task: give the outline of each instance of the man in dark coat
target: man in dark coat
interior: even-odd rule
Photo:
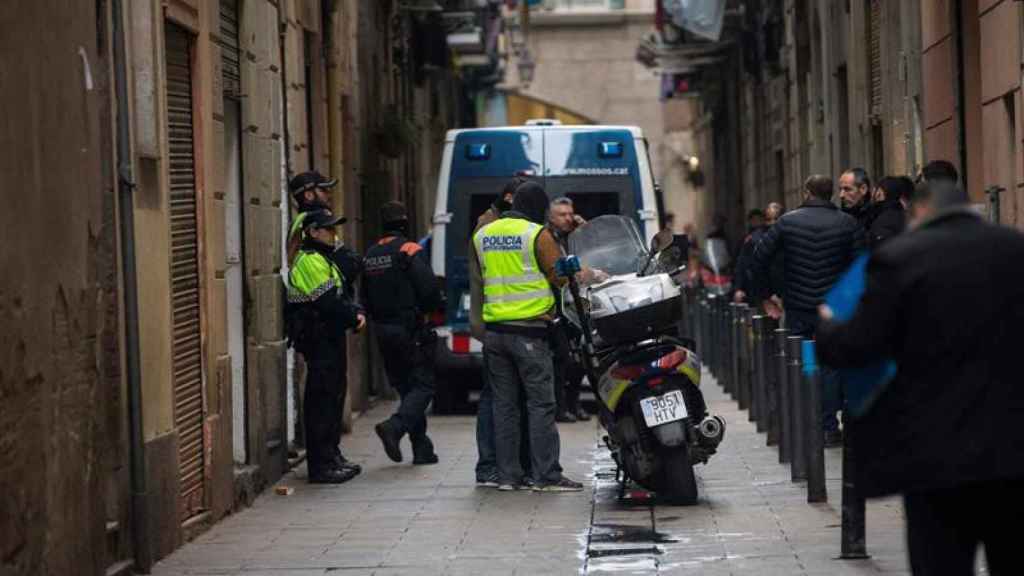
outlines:
[[[866,170],[862,168],[851,168],[842,174],[839,180],[840,207],[842,211],[852,216],[866,231],[868,227],[868,221],[871,215],[871,180]]]
[[[782,216],[762,237],[755,249],[752,261],[754,284],[761,293],[770,289],[770,264],[780,252],[784,259],[785,325],[794,336],[814,337],[818,322],[817,309],[826,294],[864,245],[863,229],[852,216],[840,211],[830,200],[833,188],[832,179],[818,175],[807,179],[804,186],[804,203],[798,208]],[[826,445],[835,446],[841,442],[837,412],[841,409],[842,399],[837,373],[824,370],[823,421]]]
[[[785,211],[781,203],[771,202],[764,211],[764,226],[751,233],[744,245],[737,263],[737,271],[734,276],[737,289],[734,295],[734,302],[748,302],[757,307],[763,307],[764,311],[773,318],[780,319],[782,314],[781,303],[784,292],[784,259],[781,253],[774,257],[769,267],[769,280],[766,286],[756,285],[752,267],[753,252],[765,232],[778,221]]]
[[[761,298],[753,292],[751,285],[750,268],[750,262],[755,248],[761,236],[767,229],[764,212],[759,209],[753,209],[748,214],[748,231],[738,251],[738,256],[734,270],[733,281],[735,289],[734,300],[742,303],[749,292],[753,304],[758,304]]]
[[[872,248],[879,246],[882,242],[899,234],[904,230],[906,219],[905,211],[900,199],[911,194],[914,186],[913,181],[906,177],[895,177],[889,176],[879,181],[873,196],[866,232],[868,245]]]
[[[935,180],[920,183],[910,203],[917,228],[887,242],[873,253],[868,264],[866,290],[855,316],[844,324],[832,323],[829,309],[823,309],[817,340],[821,361],[835,367],[857,367],[888,357],[896,361],[899,372],[862,414],[848,422],[859,490],[870,498],[902,492],[905,502],[910,560],[914,575],[972,575],[977,544],[984,542],[990,574],[1019,574],[1016,529],[1024,509],[1024,430],[1019,421],[1024,411],[1024,388],[1021,384],[1019,331],[1024,305],[1024,236],[1011,229],[989,225],[968,208],[966,194],[953,181]]]

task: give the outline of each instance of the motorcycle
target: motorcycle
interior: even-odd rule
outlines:
[[[570,256],[559,262],[559,273],[569,280],[563,296],[563,316],[583,334],[580,354],[600,405],[600,423],[608,434],[603,438],[616,463],[621,496],[631,480],[653,492],[669,503],[683,505],[696,503],[698,492],[693,466],[709,461],[724,437],[725,423],[720,416],[709,415],[700,387],[701,369],[691,338],[679,333],[683,302],[680,286],[686,279],[686,267],[671,258],[656,258],[672,241],[671,233],[658,233],[647,251],[632,220],[621,216],[602,216],[577,229],[568,239]]]

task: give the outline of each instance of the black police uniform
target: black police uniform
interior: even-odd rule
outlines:
[[[340,442],[347,366],[344,350],[345,330],[357,326],[360,310],[345,293],[345,288],[326,276],[311,293],[290,288],[285,313],[287,334],[290,345],[302,354],[307,364],[307,375],[303,403],[303,420],[310,482],[337,482],[346,480],[359,473],[360,467],[347,462],[341,454],[339,446]],[[306,266],[297,259],[296,267],[322,270],[327,266],[337,267],[330,261],[334,248],[308,238],[303,243],[299,258],[321,258],[319,266]]]
[[[436,335],[425,322],[425,316],[441,306],[442,296],[439,286],[428,264],[421,255],[421,246],[399,235],[385,237],[368,249],[364,261],[362,290],[364,303],[375,325],[377,341],[385,361],[385,368],[389,382],[401,394],[400,408],[390,419],[378,425],[377,429],[392,460],[401,462],[401,454],[397,447],[397,439],[408,433],[413,447],[414,464],[428,464],[438,461],[427,433],[426,411],[434,395],[434,350]]]

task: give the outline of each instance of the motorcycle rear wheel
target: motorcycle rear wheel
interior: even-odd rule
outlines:
[[[694,471],[689,461],[686,446],[663,451],[663,458],[658,487],[658,496],[671,505],[686,506],[694,505],[698,498],[698,489]]]

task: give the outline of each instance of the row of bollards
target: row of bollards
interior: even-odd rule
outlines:
[[[823,374],[816,357],[814,340],[791,334],[775,319],[762,314],[745,304],[728,302],[725,296],[687,289],[683,325],[694,335],[705,365],[726,391],[748,415],[759,433],[765,433],[767,446],[778,446],[779,463],[789,465],[792,482],[806,482],[808,503],[827,502],[822,404]],[[842,510],[842,558],[865,558],[865,500],[857,495],[852,472],[851,447],[844,442]]]

